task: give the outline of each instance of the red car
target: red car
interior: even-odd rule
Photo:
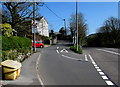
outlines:
[[[35,42],[35,47],[38,47],[43,48],[44,46],[44,44],[39,41],[34,41],[32,41],[32,47],[34,47],[34,42]]]

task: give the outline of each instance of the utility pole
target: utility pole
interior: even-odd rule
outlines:
[[[66,24],[66,20],[64,19],[63,18],[64,22],[65,34],[67,36]]]
[[[77,35],[76,39],[77,43],[77,52],[78,50],[78,0],[76,0],[76,29],[77,33],[76,31]]]
[[[36,4],[35,0],[34,0],[33,11],[33,30],[34,28],[33,37],[33,44],[34,42],[33,51],[37,52],[36,51],[36,47],[35,40],[36,40],[35,35],[36,32],[35,31],[36,23],[35,25],[36,13]]]

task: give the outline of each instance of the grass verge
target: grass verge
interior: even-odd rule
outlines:
[[[77,51],[77,46],[70,46],[70,50],[74,51],[76,53],[82,54],[83,52],[81,47],[79,46],[78,45],[78,49]]]

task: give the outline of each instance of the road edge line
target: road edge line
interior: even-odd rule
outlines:
[[[113,54],[118,55],[120,55],[120,53],[115,52],[107,50],[101,49],[95,49],[101,51],[102,51]]]
[[[36,62],[36,71],[38,79],[42,87],[45,87],[42,80],[39,75],[38,70],[38,66],[41,55],[40,53],[39,55]]]

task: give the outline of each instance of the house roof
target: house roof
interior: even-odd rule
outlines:
[[[36,20],[41,21],[39,20],[44,19],[47,23],[48,25],[47,19],[46,21],[45,17],[41,16],[40,18],[36,18]],[[30,23],[34,20],[30,19],[32,20],[25,20],[24,23]]]
[[[42,19],[44,19],[47,23],[48,25],[47,19],[46,21],[45,17],[41,16],[43,17],[37,18],[35,19],[39,21]]]

